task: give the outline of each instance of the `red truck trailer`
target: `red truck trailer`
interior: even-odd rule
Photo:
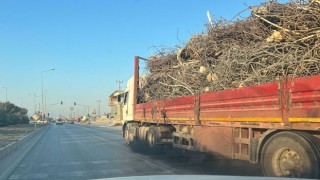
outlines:
[[[239,159],[262,164],[263,171],[266,176],[282,176],[316,178],[320,178],[320,76],[316,76],[297,78],[282,78],[275,82],[261,85],[211,92],[144,103],[138,103],[137,94],[139,90],[139,60],[147,60],[136,56],[134,66],[134,76],[131,82],[133,90],[127,87],[125,101],[125,113],[130,115],[123,124],[123,133],[126,143],[140,145],[147,144],[150,150],[159,149],[167,145],[179,148],[211,153],[234,159]]]

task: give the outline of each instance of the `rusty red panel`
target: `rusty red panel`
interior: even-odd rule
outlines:
[[[278,83],[271,83],[262,85],[236,89],[205,93],[200,96],[200,120],[205,120],[205,118],[277,118],[281,118],[281,113],[278,99],[279,87]],[[195,120],[195,100],[196,96],[184,96],[186,97],[181,97],[136,105],[136,119],[152,119],[158,121],[163,119],[172,120],[180,120],[182,121]],[[163,118],[162,110],[165,114],[165,118]],[[255,119],[256,121],[260,121],[260,119]]]
[[[193,120],[194,114],[194,97],[192,96],[184,96],[186,97],[182,97],[160,101],[151,102],[147,103],[139,104],[136,105],[136,118],[139,119],[151,119],[156,120],[158,121],[163,119],[170,120]]]
[[[168,119],[172,119],[177,118],[181,120],[190,120],[194,118],[194,97],[192,96],[185,96],[187,97],[182,97],[173,99],[169,99],[162,101],[161,102],[162,108],[165,110],[166,116]]]
[[[200,107],[201,111],[200,115],[200,119],[204,119],[225,118],[232,118],[236,120],[236,118],[248,118],[248,121],[261,121],[258,119],[249,119],[252,118],[281,118],[282,114],[281,110],[279,103],[279,87],[278,83],[270,83],[263,85],[227,90],[202,94],[200,97]]]
[[[292,80],[288,82],[289,87],[293,93],[296,92],[313,91],[320,91],[320,76],[311,76],[309,77],[305,77],[292,79]]]
[[[221,100],[233,100],[242,99],[245,97],[250,98],[263,97],[272,96],[278,93],[279,85],[278,83],[269,83],[267,84],[266,84],[255,86],[240,88],[225,90],[213,92],[204,93],[201,95],[201,99],[214,99],[218,101]]]
[[[320,76],[312,76],[310,77],[306,77],[293,79],[288,82],[289,93],[290,95],[288,98],[289,103],[289,107],[288,114],[289,122],[309,122],[320,123],[320,109]]]

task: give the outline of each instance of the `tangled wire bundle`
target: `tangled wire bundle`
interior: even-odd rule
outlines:
[[[316,75],[320,75],[320,0],[314,0],[312,1],[303,1],[281,4],[274,2],[268,2],[252,7],[248,7],[251,11],[251,16],[245,19],[232,22],[221,19],[215,20],[211,26],[207,28],[207,33],[193,35],[183,49],[174,48],[170,50],[161,50],[150,57],[146,68],[149,73],[145,80],[146,83],[139,90],[139,102],[145,102],[195,94],[208,91],[212,91],[256,85],[275,81],[278,78],[286,76],[295,77],[300,77]]]

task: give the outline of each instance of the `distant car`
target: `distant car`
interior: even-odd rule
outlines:
[[[56,122],[56,125],[63,125],[63,121],[60,119],[59,118]]]
[[[30,119],[29,124],[35,124],[37,122],[33,120],[31,120]]]
[[[70,120],[70,124],[74,124],[74,123],[73,119],[71,122]]]

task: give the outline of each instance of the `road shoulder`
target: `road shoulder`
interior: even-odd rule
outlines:
[[[28,135],[23,137],[16,142],[12,143],[8,145],[4,148],[1,148],[2,150],[1,156],[3,157],[0,161],[0,179],[7,179],[10,175],[12,172],[26,156],[31,150],[38,141],[40,140],[44,133],[48,132],[47,131],[51,126],[52,125],[48,125],[29,134]]]

